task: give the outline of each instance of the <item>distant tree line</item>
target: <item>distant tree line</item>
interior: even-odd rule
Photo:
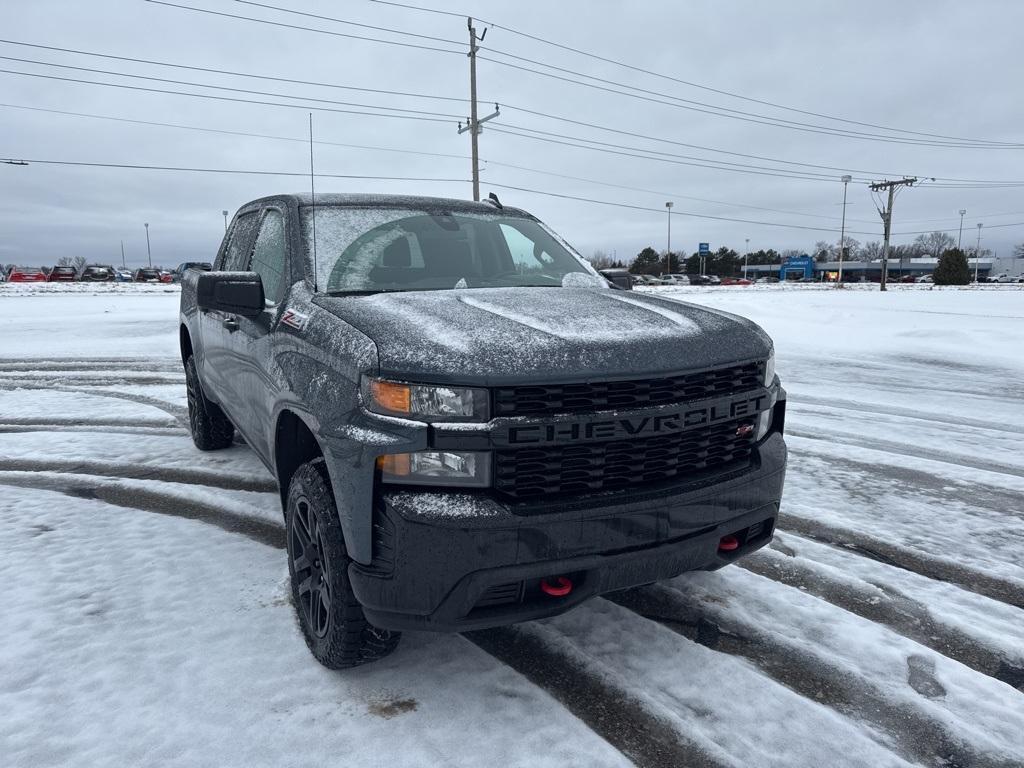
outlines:
[[[627,263],[611,257],[604,251],[596,250],[590,260],[598,269],[615,268],[627,268],[634,274],[660,275],[669,272],[695,274],[700,273],[700,255],[696,252],[689,255],[677,252],[670,253],[647,246]],[[889,259],[896,262],[916,258],[944,258],[953,250],[966,260],[975,256],[975,248],[960,250],[956,248],[956,239],[946,232],[936,231],[917,236],[912,243],[890,247]],[[749,266],[780,264],[787,258],[807,254],[819,262],[831,262],[840,260],[839,243],[819,240],[807,252],[796,249],[777,250],[770,248],[747,252],[745,261]],[[705,272],[722,276],[741,276],[745,256],[731,248],[723,246],[705,256]],[[842,257],[844,261],[872,262],[882,258],[883,245],[881,241],[860,242],[848,235],[843,242]],[[1014,256],[1024,258],[1024,242],[1014,248]],[[978,255],[982,257],[991,255],[991,250],[982,248]]]

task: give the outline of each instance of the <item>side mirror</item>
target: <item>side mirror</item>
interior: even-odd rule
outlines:
[[[264,292],[260,275],[254,272],[202,272],[197,277],[197,304],[201,310],[215,310],[250,317],[258,316],[265,308]]]

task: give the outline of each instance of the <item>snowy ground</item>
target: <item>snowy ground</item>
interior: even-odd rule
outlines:
[[[466,636],[406,635],[397,653],[377,665],[337,674],[320,668],[305,649],[288,601],[280,513],[270,477],[244,445],[211,455],[195,451],[183,427],[184,391],[176,346],[176,287],[150,291],[0,286],[0,764],[15,766],[199,765],[536,766],[1024,766],[1024,290],[870,290],[664,288],[656,292],[750,316],[776,338],[779,372],[789,393],[790,468],[779,535],[772,547],[733,567],[594,601],[558,619]]]

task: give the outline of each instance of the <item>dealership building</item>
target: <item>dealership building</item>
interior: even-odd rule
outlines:
[[[786,258],[781,264],[751,265],[746,266],[746,275],[752,278],[761,277],[776,277],[781,281],[807,279],[819,281],[838,281],[840,266],[839,261],[817,262],[809,255]],[[936,258],[890,259],[888,263],[888,280],[932,275],[938,263]],[[882,270],[881,259],[872,262],[846,261],[841,264],[844,282],[880,282]],[[984,280],[993,274],[993,260],[989,258],[969,258],[968,263],[973,277],[976,267],[979,280]]]

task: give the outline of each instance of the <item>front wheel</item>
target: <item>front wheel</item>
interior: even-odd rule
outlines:
[[[324,460],[320,458],[302,465],[292,477],[288,490],[286,514],[288,560],[293,600],[306,643],[314,656],[321,664],[332,669],[352,667],[381,659],[396,649],[401,633],[379,629],[368,623],[348,580],[348,557],[333,496],[327,476]]]

